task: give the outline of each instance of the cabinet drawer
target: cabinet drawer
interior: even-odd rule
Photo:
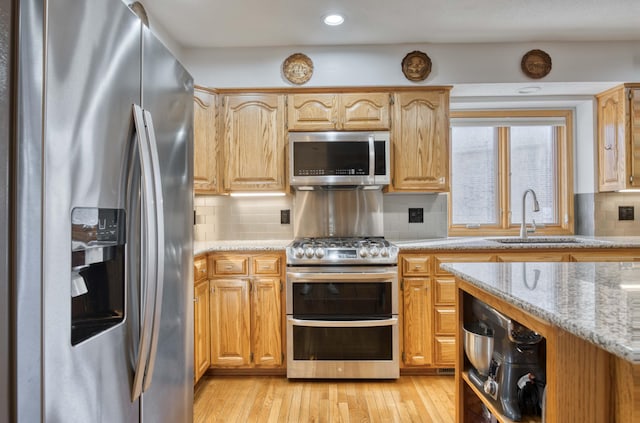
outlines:
[[[248,257],[226,257],[224,258],[220,257],[215,257],[212,259],[213,263],[213,271],[215,275],[244,275],[248,274]]]
[[[402,271],[404,275],[428,275],[430,272],[430,256],[408,256],[402,257]]]
[[[207,260],[206,256],[203,256],[194,258],[194,282],[198,282],[207,279],[208,274],[207,273]]]
[[[434,323],[435,327],[435,333],[438,335],[454,335],[456,328],[456,317],[455,308],[451,307],[436,307],[435,310],[435,319]]]
[[[436,279],[435,288],[435,294],[434,300],[436,304],[455,304],[455,279]]]
[[[253,273],[257,275],[280,275],[280,257],[256,257],[253,262]]]
[[[452,366],[455,365],[456,346],[455,341],[455,337],[440,336],[442,337],[436,337],[435,342],[435,352],[434,350],[435,358],[435,365],[448,365]]]

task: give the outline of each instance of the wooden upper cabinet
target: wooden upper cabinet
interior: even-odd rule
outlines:
[[[257,190],[272,191],[282,191],[286,189],[285,154],[285,128],[284,124],[285,96],[280,94],[266,94],[252,95],[239,94],[223,96],[224,122],[224,155],[226,159],[224,165],[224,191],[253,191]]]
[[[445,192],[449,190],[449,89],[444,89],[429,91],[403,92],[394,94],[392,140],[392,183],[389,187],[389,191],[404,191],[408,192],[427,191]]]
[[[291,131],[310,131],[329,130],[336,129],[337,123],[337,94],[290,94],[287,99],[288,119],[288,129]]]
[[[288,99],[288,130],[293,131],[358,130],[388,130],[390,126],[389,108],[390,98],[390,93],[344,93],[340,94],[324,93],[303,93],[299,94],[289,94]]]
[[[598,104],[598,135],[599,189],[601,192],[640,187],[640,84],[625,84],[595,96]]]
[[[389,108],[390,102],[390,93],[366,93],[364,94],[342,94],[340,98],[340,116],[342,123],[341,130],[388,130],[390,126]]]
[[[218,193],[220,189],[217,174],[218,169],[217,158],[218,151],[217,146],[217,110],[216,103],[217,95],[204,89],[194,88],[194,190],[196,194],[213,194]]]

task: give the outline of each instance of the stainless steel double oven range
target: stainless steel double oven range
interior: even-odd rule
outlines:
[[[388,183],[388,137],[386,133],[328,133],[290,133],[292,185],[295,189],[294,206],[294,231],[296,238],[287,248],[286,312],[287,316],[287,377],[292,378],[399,378],[397,248],[383,238],[382,184]],[[353,176],[367,172],[375,169],[376,177],[365,176],[359,181]],[[312,154],[324,160],[311,160],[306,154]],[[306,175],[298,184],[296,175]],[[320,175],[312,179],[308,175]]]

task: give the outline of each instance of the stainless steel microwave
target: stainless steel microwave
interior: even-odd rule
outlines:
[[[389,132],[289,132],[289,148],[290,186],[305,186],[381,186],[390,184],[390,157]]]

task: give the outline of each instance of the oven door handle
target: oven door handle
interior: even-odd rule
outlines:
[[[316,327],[350,328],[355,327],[371,327],[392,326],[398,324],[398,318],[394,317],[389,319],[377,320],[366,320],[344,321],[335,321],[313,320],[295,319],[297,318],[289,317],[286,319],[295,326]]]
[[[359,273],[304,273],[288,272],[287,276],[291,282],[330,282],[353,281],[376,282],[380,281],[385,282],[390,281],[397,277],[397,272],[365,273],[367,272]]]

